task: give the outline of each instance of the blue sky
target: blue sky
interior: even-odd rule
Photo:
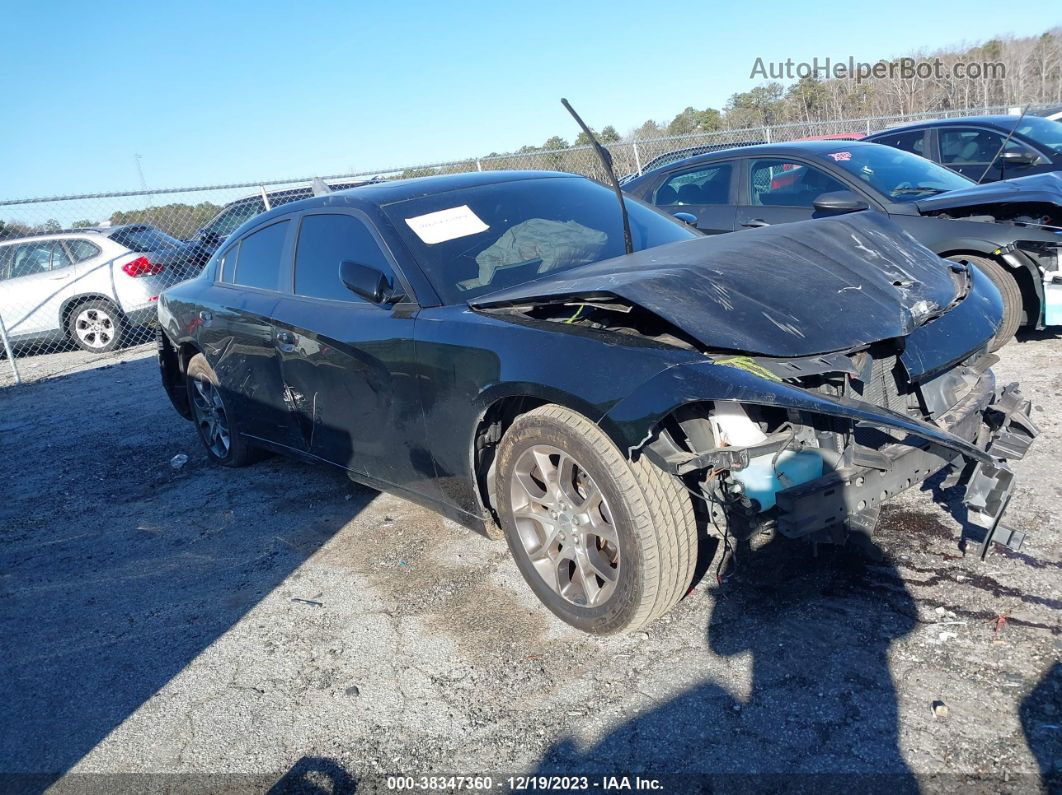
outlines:
[[[872,5],[854,2],[655,3],[639,2],[335,2],[191,2],[178,3],[8,3],[0,65],[6,87],[0,137],[0,198],[138,188],[134,154],[140,154],[147,184],[154,188],[336,173],[460,158],[541,143],[554,133],[572,140],[578,130],[558,102],[565,95],[594,127],[612,124],[623,133],[649,118],[666,120],[687,105],[719,107],[733,93],[756,85],[748,76],[755,58],[809,60],[816,56],[871,61],[920,49],[981,41],[995,34],[1037,34],[1062,21],[1057,3],[1025,1],[1015,15],[993,0],[933,3],[893,0]]]

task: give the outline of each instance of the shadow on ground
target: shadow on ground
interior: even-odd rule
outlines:
[[[0,773],[37,775],[21,780],[20,790],[41,790],[57,779],[253,608],[374,498],[375,492],[352,485],[342,472],[276,458],[244,470],[223,469],[208,462],[191,425],[178,417],[161,392],[155,360],[148,359],[26,386],[0,393],[5,429],[0,439],[0,480],[6,488],[0,513],[0,702],[4,715],[0,746]],[[187,451],[190,461],[177,471],[169,463],[175,451]],[[292,515],[284,506],[314,507]]]
[[[1040,771],[1042,788],[1048,792],[1062,792],[1062,663],[1056,661],[1038,684],[1023,701],[1019,709],[1021,723],[1029,748],[1037,762]]]
[[[895,569],[888,563],[871,563],[845,549],[824,549],[816,559],[803,547],[778,536],[756,551],[739,550],[736,573],[718,589],[706,636],[710,650],[723,657],[751,654],[752,680],[750,697],[743,701],[710,680],[619,726],[585,750],[569,739],[553,747],[542,760],[539,773],[553,774],[625,772],[663,778],[673,787],[698,789],[709,782],[724,788],[743,785],[768,786],[769,780],[746,777],[779,774],[778,786],[785,790],[802,780],[802,789],[887,788],[899,793],[918,789],[899,747],[897,697],[886,655],[892,642],[910,632],[917,622],[914,602]],[[719,678],[706,668],[705,680]]]

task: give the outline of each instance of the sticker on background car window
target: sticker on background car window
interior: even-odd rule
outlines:
[[[486,231],[489,227],[466,205],[460,206],[405,219],[407,224],[425,244],[435,244]]]
[[[831,157],[836,161],[850,161],[852,156],[850,151],[840,151],[842,152],[829,153],[827,156]]]

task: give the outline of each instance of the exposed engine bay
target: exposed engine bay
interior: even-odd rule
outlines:
[[[647,444],[646,453],[699,489],[709,507],[712,522],[739,536],[770,527],[791,538],[805,538],[815,543],[844,543],[851,532],[872,533],[884,501],[945,469],[950,470],[943,487],[967,485],[965,500],[971,522],[984,528],[983,553],[995,542],[1019,548],[1024,536],[999,524],[1008,500],[1013,476],[1006,462],[1022,458],[1039,431],[1029,417],[1030,406],[1013,384],[997,391],[990,367],[997,357],[977,353],[960,366],[919,385],[909,381],[894,351],[885,344],[844,356],[820,357],[821,372],[787,378],[792,384],[836,398],[858,400],[935,425],[983,449],[990,460],[977,461],[912,433],[825,415],[735,402],[690,405],[670,416],[658,436]],[[794,363],[739,356],[716,363],[780,376]]]
[[[960,219],[972,221],[1007,224],[1042,228],[1047,226],[1062,230],[1062,216],[1057,205],[1042,203],[1015,203],[1004,204],[995,203],[951,208],[937,212],[926,212],[922,214],[945,219]]]

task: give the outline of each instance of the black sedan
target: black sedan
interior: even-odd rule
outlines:
[[[626,200],[634,253],[627,253],[619,206],[612,191],[587,179],[560,174],[487,172],[371,185],[277,207],[240,226],[197,278],[165,291],[159,301],[161,378],[177,411],[194,422],[210,457],[228,467],[249,463],[264,449],[342,467],[354,480],[410,498],[494,538],[504,536],[530,588],[562,619],[589,632],[615,632],[643,625],[673,607],[690,586],[702,533],[711,525],[729,542],[766,529],[823,544],[872,531],[882,501],[947,466],[966,484],[969,516],[987,529],[985,542],[1019,543],[1021,534],[999,524],[1013,481],[1006,459],[1020,458],[1037,432],[1015,385],[997,390],[985,350],[1002,316],[998,293],[976,269],[946,265],[879,215],[859,214],[712,239],[633,199]]]
[[[946,258],[973,262],[993,280],[1004,299],[1004,321],[992,346],[997,349],[1011,339],[1018,328],[1062,324],[1058,247],[1062,240],[1062,179],[1057,175],[1038,175],[983,186],[925,159],[897,149],[860,142],[821,141],[744,147],[693,157],[647,173],[622,185],[626,192],[669,212],[686,214],[701,231],[713,234],[869,209],[886,215],[926,247]]]
[[[942,164],[978,182],[988,182],[1062,170],[1062,123],[1033,115],[990,115],[923,121],[873,133],[863,140],[894,147],[923,156]]]

